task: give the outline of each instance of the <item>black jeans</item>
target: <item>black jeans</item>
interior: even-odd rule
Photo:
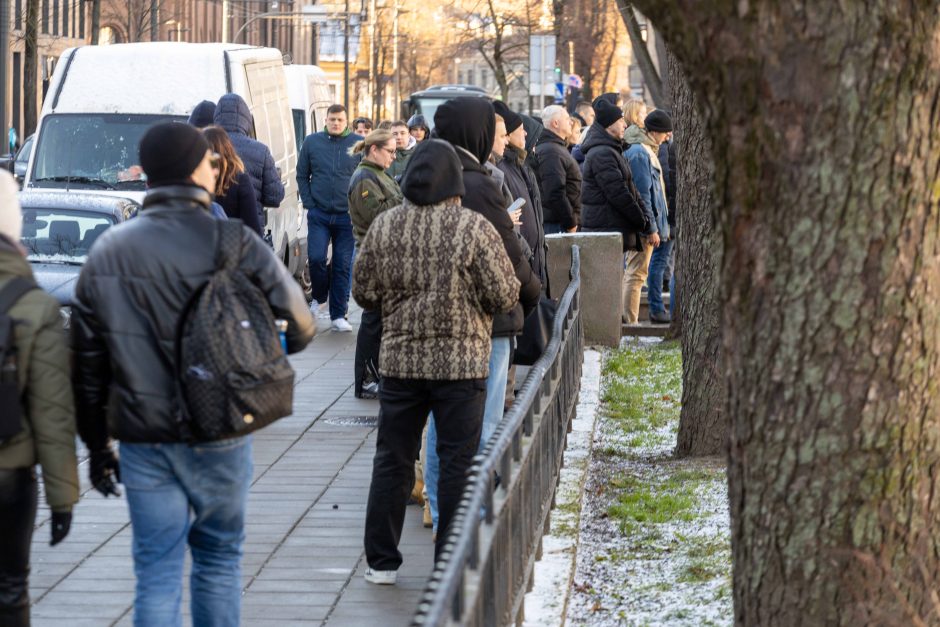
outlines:
[[[377,570],[398,570],[403,560],[398,548],[409,493],[414,481],[414,462],[419,452],[422,432],[429,412],[433,411],[437,433],[437,449],[440,459],[440,478],[438,491],[439,519],[435,557],[439,556],[447,534],[448,526],[456,511],[471,463],[479,445],[486,395],[486,379],[472,379],[455,381],[437,381],[384,377],[381,384],[380,399],[381,407],[372,478],[368,500],[365,528],[365,551],[369,566]]]
[[[38,496],[36,476],[32,467],[10,470],[0,470],[0,627],[26,627],[30,624],[28,584],[30,547],[37,510]]]
[[[354,365],[354,375],[355,381],[354,394],[357,398],[361,397],[363,383],[371,379],[378,380],[378,370],[380,346],[382,330],[382,319],[381,312],[376,310],[363,310],[357,338]]]

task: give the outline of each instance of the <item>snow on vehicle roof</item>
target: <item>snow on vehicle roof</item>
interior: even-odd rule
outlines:
[[[96,193],[75,193],[75,191],[24,191],[18,193],[18,198],[22,207],[27,208],[55,208],[67,210],[83,210],[112,212],[116,210],[122,210],[125,205],[138,203],[128,198]]]
[[[201,100],[217,101],[227,90],[224,55],[245,60],[258,59],[281,59],[281,52],[275,49],[233,44],[212,43],[200,44],[180,42],[146,42],[103,46],[85,46],[67,51],[73,55],[71,62],[62,61],[57,69],[66,72],[58,99],[48,97],[46,103],[55,102],[54,113],[118,113],[188,115]]]

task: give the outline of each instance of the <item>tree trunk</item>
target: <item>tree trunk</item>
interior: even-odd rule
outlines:
[[[727,450],[728,424],[722,407],[725,400],[724,385],[720,372],[721,328],[719,322],[718,276],[721,257],[720,240],[714,226],[712,195],[714,171],[710,143],[704,129],[699,106],[675,57],[671,53],[668,57],[668,73],[671,79],[678,175],[677,208],[678,237],[676,243],[676,309],[673,318],[681,328],[670,331],[681,336],[683,360],[683,391],[676,454],[681,457],[719,454]]]
[[[27,0],[24,33],[24,92],[23,96],[24,118],[24,127],[21,134],[24,139],[34,132],[37,126],[39,105],[38,100],[39,83],[38,70],[38,38],[39,0]]]
[[[101,0],[92,0],[91,5],[91,26],[90,24],[91,32],[91,37],[90,41],[91,45],[99,45],[100,23],[100,13],[101,5],[100,7]]]
[[[796,625],[932,624],[937,622],[940,548],[937,520],[940,465],[940,317],[940,184],[940,10],[938,0],[806,3],[802,0],[743,0],[710,4],[693,0],[636,0],[682,63],[696,96],[701,99],[714,159],[719,234],[724,247],[720,276],[726,409],[731,421],[729,476],[735,618],[737,625]]]

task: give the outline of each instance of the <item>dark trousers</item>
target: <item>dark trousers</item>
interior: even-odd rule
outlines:
[[[347,312],[351,285],[351,275],[355,245],[353,236],[351,219],[348,213],[331,214],[317,210],[309,210],[308,215],[308,260],[311,278],[313,297],[319,304],[328,300],[331,320],[344,318]],[[327,255],[330,243],[332,243],[331,269],[327,267]]]
[[[382,327],[381,311],[363,310],[357,338],[354,365],[354,375],[355,381],[354,394],[357,398],[361,396],[363,382],[372,379],[378,381],[378,369]]]
[[[423,428],[429,412],[433,412],[437,434],[437,449],[440,459],[440,478],[438,490],[439,518],[435,557],[439,557],[465,485],[466,477],[479,443],[486,397],[486,379],[472,379],[455,381],[437,381],[384,377],[381,383],[380,399],[381,407],[372,478],[368,500],[365,528],[365,549],[368,565],[376,570],[398,570],[403,560],[398,548],[409,494],[414,481],[414,461],[418,456]]]
[[[30,546],[37,509],[38,496],[35,472],[32,468],[0,470],[0,627],[26,627],[30,624],[28,584]]]

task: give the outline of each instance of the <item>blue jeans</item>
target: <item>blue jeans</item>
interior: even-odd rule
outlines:
[[[351,219],[348,213],[327,213],[314,209],[308,211],[308,257],[313,297],[319,304],[329,300],[330,319],[335,320],[344,318],[347,312],[351,286],[351,277],[354,249],[354,242]],[[328,270],[327,257],[329,245],[332,240],[332,273]]]
[[[491,339],[491,354],[489,362],[489,374],[486,385],[486,397],[481,435],[477,453],[482,452],[490,438],[494,433],[503,416],[511,347],[510,337],[499,337]],[[432,412],[428,426],[424,473],[424,480],[435,532],[438,527],[438,485],[440,473],[440,462],[437,447],[437,435]]]
[[[562,233],[563,231],[560,223],[546,222],[543,225],[544,235]]]
[[[193,627],[236,627],[240,622],[241,562],[247,496],[252,474],[251,436],[190,446],[183,443],[157,444],[120,443],[120,469],[127,496],[133,535],[132,551],[137,582],[134,609],[134,627],[177,627],[182,625],[182,579],[186,544],[190,547],[192,562],[190,582]]]
[[[659,246],[653,249],[649,267],[649,271],[647,283],[649,308],[650,313],[665,313],[665,308],[662,297],[663,276],[670,257],[673,241],[670,240],[665,242],[661,242]]]

